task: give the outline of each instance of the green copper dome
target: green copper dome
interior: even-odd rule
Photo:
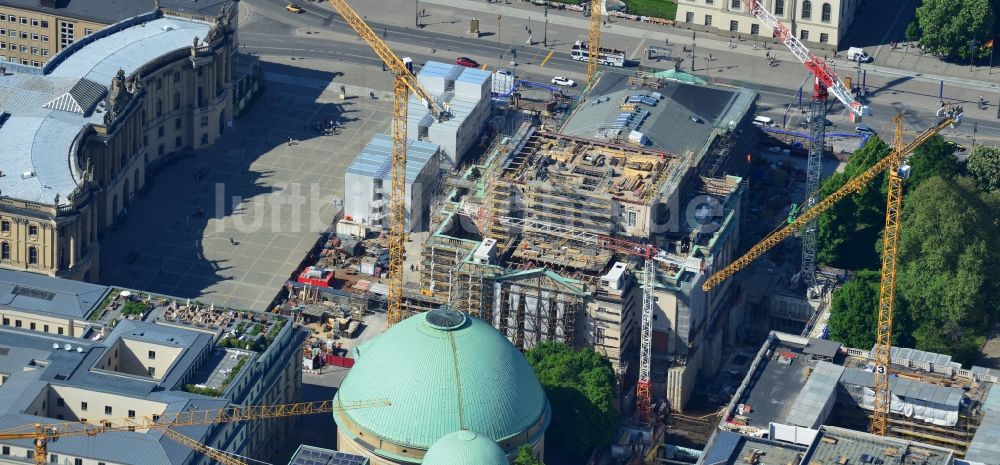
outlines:
[[[421,465],[509,465],[509,461],[503,451],[497,443],[490,439],[471,431],[464,430],[455,432],[443,437],[433,444],[424,457]]]
[[[398,323],[379,336],[355,349],[356,362],[342,383],[334,399],[345,404],[388,398],[391,406],[347,410],[333,414],[340,432],[363,430],[360,439],[370,445],[374,436],[384,441],[408,448],[427,450],[440,439],[456,431],[469,430],[502,445],[508,439],[511,450],[525,439],[533,443],[544,433],[550,418],[549,405],[541,385],[523,355],[499,332],[483,321],[452,310],[441,309],[413,316]]]

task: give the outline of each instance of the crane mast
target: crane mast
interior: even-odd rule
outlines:
[[[387,324],[391,326],[404,318],[404,312],[402,303],[404,262],[406,236],[405,227],[405,170],[406,160],[408,96],[410,91],[420,98],[428,107],[433,117],[439,121],[445,121],[451,117],[449,110],[438,103],[407,68],[403,61],[385,44],[363,19],[343,0],[329,0],[329,2],[362,39],[366,42],[394,75],[392,129],[393,142],[391,167],[390,220],[388,239],[389,245],[387,313]]]

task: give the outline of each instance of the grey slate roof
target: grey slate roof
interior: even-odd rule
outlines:
[[[126,23],[100,31],[52,57],[44,75],[10,74],[0,77],[0,109],[12,115],[0,128],[0,166],[6,175],[0,178],[0,195],[35,202],[52,203],[57,193],[62,204],[67,203],[69,194],[76,188],[81,175],[72,162],[76,138],[87,126],[103,124],[103,112],[91,111],[104,94],[119,69],[130,75],[143,65],[165,54],[190,47],[195,37],[205,37],[211,26],[207,23],[172,17],[162,17],[128,27]],[[111,0],[94,0],[94,4],[114,5]],[[81,0],[73,0],[69,3],[88,3]]]
[[[966,452],[965,460],[990,464],[1000,464],[1000,387],[993,383],[983,403],[984,416]]]
[[[786,418],[786,423],[809,428],[816,428],[825,422],[827,416],[830,412],[828,408],[832,406],[835,400],[839,380],[845,367],[827,362],[818,362],[810,377],[796,398]]]
[[[58,279],[40,275],[9,270],[0,270],[0,308],[6,308],[69,318],[86,319],[102,301],[111,288],[103,286],[68,280]]]
[[[839,342],[824,339],[810,338],[806,346],[803,350],[803,353],[810,355],[816,355],[820,357],[834,359],[842,346]]]
[[[82,19],[105,24],[111,24],[121,20],[154,10],[155,6],[153,0],[55,0],[55,8],[42,6],[40,0],[0,0],[0,5],[66,17]]]

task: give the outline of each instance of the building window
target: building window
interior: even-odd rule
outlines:
[[[10,447],[8,446],[2,446],[2,448],[0,448],[0,454],[7,456],[11,455],[10,454]]]
[[[775,0],[775,9],[774,14],[783,16],[785,13],[784,14],[785,4],[785,0]]]
[[[180,94],[179,92],[174,94],[173,99],[173,108],[175,111],[180,109]]]
[[[173,82],[179,82],[180,80],[180,72],[176,72],[176,70],[173,74]]]
[[[36,323],[34,322],[30,322],[29,325],[29,329],[33,331],[36,330]]]
[[[201,119],[201,126],[204,127],[208,126],[208,116],[202,116]]]
[[[20,23],[24,25],[30,24],[29,23],[29,18],[25,17],[20,17]]]
[[[88,406],[87,402],[81,402],[81,410],[83,411],[87,411],[88,407]]]
[[[804,29],[800,31],[800,40],[804,40],[802,41],[808,40],[809,36],[809,31]]]
[[[29,33],[27,32],[23,32],[23,30],[20,34],[20,38],[24,40],[27,40],[29,37]]]
[[[105,406],[104,411],[105,415],[111,415],[113,410],[111,406]]]
[[[163,136],[164,138],[164,128],[162,125],[158,127],[158,137],[162,138]]]
[[[15,327],[18,328],[22,327],[22,321],[20,320],[15,320]]]
[[[175,121],[175,129],[181,129],[182,125],[182,119],[180,118],[176,118]]]
[[[710,15],[705,15],[704,21],[704,25],[707,26],[711,26],[712,24],[712,16]]]
[[[820,36],[819,42],[822,43],[828,43],[829,36],[828,33],[821,33]]]
[[[63,407],[65,406],[65,402],[63,398],[59,397],[57,397],[57,404],[59,407]]]
[[[158,155],[164,155],[165,152],[165,148],[163,144],[159,144],[158,149]]]
[[[10,260],[10,244],[7,242],[3,242],[0,246],[0,260]]]
[[[730,21],[729,30],[731,32],[737,32],[738,30],[738,21],[732,20]]]
[[[135,418],[136,414],[134,410],[128,410],[128,418]]]
[[[741,0],[732,0],[731,3],[731,9],[735,9],[737,10],[741,9]]]
[[[685,22],[692,23],[694,22],[694,12],[686,12],[685,17]]]
[[[39,41],[40,39],[40,38],[39,34],[32,33],[31,35],[31,39],[34,41]]]
[[[32,60],[31,65],[35,67],[39,67],[41,66],[41,62],[37,61],[33,61]]]
[[[178,135],[175,139],[175,149],[179,149],[182,145],[182,138],[179,136]]]
[[[0,14],[0,21],[6,21],[7,19],[7,18],[6,14]]]
[[[89,36],[89,35],[93,34],[94,30],[89,28],[85,28],[85,36]]]
[[[6,30],[2,28],[0,28],[0,36],[6,36]]]
[[[49,42],[49,37],[46,35],[41,35],[41,41],[45,43]]]
[[[57,327],[57,334],[61,335],[64,334],[64,330],[63,327]]]
[[[35,47],[32,47],[31,50],[31,54],[34,55],[39,55],[39,49]]]
[[[55,464],[59,463],[59,456],[56,454],[50,454],[50,459],[49,463],[51,463]]]
[[[714,0],[705,0],[706,4],[714,4]]]
[[[9,234],[10,232],[10,225],[11,225],[10,221],[4,221],[0,222],[0,233]]]
[[[162,116],[163,110],[162,100],[158,99],[157,98],[155,107],[156,111],[156,116],[158,117]]]
[[[148,358],[151,360],[155,360],[156,356],[156,355],[155,351],[148,351]]]
[[[46,20],[41,20],[40,23],[40,27],[43,28],[48,28],[49,26],[48,21]]]
[[[35,19],[31,19],[30,22],[32,27],[38,27],[39,25],[39,20]]]
[[[83,465],[83,459],[81,458],[74,458],[74,465]]]
[[[46,333],[50,332],[49,331],[49,325],[43,325],[43,331]]]
[[[802,5],[802,11],[801,15],[802,19],[807,19],[805,20],[811,19],[811,1],[809,0],[805,0]]]
[[[28,263],[31,265],[38,265],[38,254],[37,247],[31,245],[28,249]]]
[[[161,90],[162,88],[162,78],[157,78],[156,83],[156,88],[157,90]]]
[[[27,45],[21,45],[20,47],[20,51],[23,53],[28,53],[29,49]],[[22,60],[23,62],[23,64],[27,64],[27,60]]]
[[[148,375],[151,377],[155,377],[155,368],[153,367],[148,367]]]
[[[17,17],[14,15],[10,15],[8,18],[9,22],[14,23],[18,22],[17,21]]]
[[[30,236],[37,236],[38,234],[38,227],[35,225],[29,225],[28,230],[29,237]]]
[[[201,137],[201,144],[208,144],[208,135],[207,133],[203,133]]]
[[[822,15],[821,20],[824,22],[830,22],[831,20],[831,13],[832,9],[830,4],[828,3],[824,3],[822,7]]]
[[[637,223],[637,212],[633,210],[626,211],[627,224],[630,226],[635,226]]]
[[[757,24],[752,24],[751,27],[751,34],[754,35],[759,35],[759,25]]]
[[[47,49],[42,49],[41,51],[41,55],[44,56],[48,56],[48,54],[49,54]]]
[[[10,325],[10,321],[9,318],[3,318],[2,321],[2,325],[4,326],[8,326]]]

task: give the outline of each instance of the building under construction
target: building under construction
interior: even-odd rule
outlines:
[[[992,370],[976,367],[965,370],[949,356],[905,348],[892,348],[891,409],[885,438],[866,433],[872,412],[874,393],[874,350],[847,348],[836,342],[772,332],[752,363],[745,378],[728,405],[716,432],[706,448],[704,459],[717,456],[719,451],[732,449],[734,435],[750,438],[768,438],[771,447],[783,450],[793,459],[781,463],[881,463],[865,458],[879,459],[888,464],[952,464],[957,457],[972,463],[1000,464],[1000,389],[996,384],[1000,379]],[[817,440],[830,427],[853,436],[850,443],[875,444],[867,449],[840,444],[839,452],[826,454],[829,461],[808,460],[811,449],[835,446],[839,441]],[[708,460],[701,463],[745,463],[734,453],[731,460]]]
[[[422,249],[421,292],[432,300],[468,312],[492,323],[522,350],[542,341],[554,340],[597,350],[609,359],[621,375],[623,392],[631,392],[638,354],[642,293],[637,277],[642,271],[640,249],[646,244],[656,245],[657,303],[654,312],[654,398],[668,399],[677,410],[688,399],[691,383],[714,365],[701,362],[711,351],[717,358],[733,338],[737,299],[726,285],[706,294],[699,287],[708,273],[728,263],[737,239],[745,154],[756,136],[750,125],[756,95],[753,91],[604,75],[585,103],[580,103],[562,128],[601,127],[601,131],[575,131],[581,135],[544,131],[526,123],[508,136],[500,137],[482,158],[445,182],[446,190],[433,209],[432,232]],[[713,332],[729,330],[728,336],[718,337]]]

